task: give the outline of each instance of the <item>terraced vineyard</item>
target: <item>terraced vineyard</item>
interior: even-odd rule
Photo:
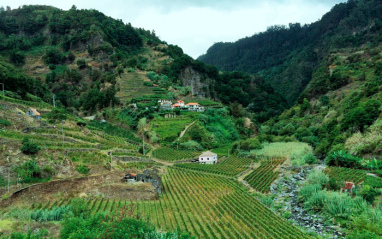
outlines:
[[[179,161],[189,159],[193,159],[198,157],[201,153],[199,152],[184,150],[179,150],[168,148],[162,147],[164,148],[159,148],[153,151],[152,153],[153,157],[161,160],[168,161]]]
[[[170,168],[168,172],[163,178],[163,192],[158,201],[128,202],[103,198],[99,198],[87,201],[92,214],[103,211],[112,212],[125,205],[134,205],[131,207],[136,208],[134,214],[140,216],[140,218],[149,218],[152,223],[165,231],[180,229],[188,231],[198,238],[298,238],[311,238],[290,224],[284,219],[276,215],[247,192],[241,185],[234,181],[222,177],[197,173],[183,170]],[[71,201],[61,200],[63,201],[49,203],[40,206],[46,208],[50,208],[54,205],[61,206],[69,203]]]
[[[277,167],[283,163],[286,159],[275,159],[271,160],[264,160],[262,161],[260,166],[251,173],[244,178],[245,181],[249,183],[251,187],[262,193],[266,193],[270,191],[270,187],[273,182],[277,177],[279,173],[274,171]]]
[[[330,167],[324,170],[324,172],[331,178],[333,178],[340,182],[344,182],[347,181],[352,182],[357,184],[360,183],[365,180],[366,175],[365,171],[347,168],[334,167]]]
[[[252,160],[253,159],[247,158],[240,158],[233,156],[232,156],[215,165],[192,163],[176,164],[175,166],[179,168],[187,169],[204,172],[213,173],[226,176],[230,176],[232,177],[236,176],[240,173],[248,169],[251,164]]]
[[[194,121],[196,117],[191,117],[194,115],[190,114],[189,115],[183,116],[179,116],[176,118],[168,118],[156,117],[151,123],[152,130],[159,134],[159,138],[160,136],[160,141],[170,143],[177,139],[177,138],[182,130],[188,125]]]

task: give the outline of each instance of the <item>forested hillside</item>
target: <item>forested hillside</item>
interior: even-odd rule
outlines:
[[[267,31],[245,38],[233,43],[218,43],[209,48],[206,54],[199,57],[200,61],[217,66],[221,70],[235,70],[259,74],[279,92],[285,96],[289,103],[293,103],[298,97],[319,69],[324,66],[326,60],[332,52],[342,48],[352,48],[364,45],[374,46],[380,43],[382,38],[382,2],[378,0],[367,1],[363,0],[350,0],[346,3],[338,4],[320,20],[312,24],[302,25],[298,23],[293,23],[288,26],[281,25],[269,27]],[[334,84],[329,86],[324,86],[332,91],[338,86]]]
[[[237,102],[246,106],[250,105],[253,112],[260,113],[263,120],[282,112],[287,105],[282,97],[274,92],[272,88],[261,80],[235,73],[220,74],[215,67],[208,66],[184,54],[181,48],[162,41],[152,32],[137,28],[106,16],[102,13],[95,10],[77,10],[74,5],[69,11],[63,11],[53,7],[43,6],[24,6],[18,9],[0,9],[0,61],[5,70],[1,72],[1,82],[5,83],[6,95],[16,98],[40,100],[51,103],[54,93],[58,105],[62,105],[71,112],[81,112],[85,114],[91,114],[102,108],[126,103],[120,100],[131,100],[135,96],[131,93],[126,95],[123,90],[130,91],[131,85],[142,84],[137,77],[147,73],[163,90],[156,90],[152,96],[147,95],[152,89],[144,90],[141,85],[136,95],[146,95],[144,100],[158,100],[158,98],[176,98],[172,92],[169,97],[168,89],[174,89],[187,94],[191,93],[190,86],[196,96],[205,97],[228,104],[232,102]],[[247,91],[256,88],[256,95]],[[265,102],[267,107],[263,107],[257,102]]]

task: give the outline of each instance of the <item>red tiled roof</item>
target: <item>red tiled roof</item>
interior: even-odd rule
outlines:
[[[354,183],[350,182],[346,182],[344,189],[348,190],[352,189],[352,188],[354,185]]]
[[[199,105],[199,103],[187,103],[189,104],[185,104],[188,105]]]
[[[36,109],[32,108],[29,109],[37,116],[40,116],[40,114],[39,111],[38,113]]]

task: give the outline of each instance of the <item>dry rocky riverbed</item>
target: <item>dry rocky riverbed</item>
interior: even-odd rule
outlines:
[[[281,169],[281,177],[271,185],[271,194],[275,195],[272,208],[274,210],[290,220],[293,224],[301,227],[325,237],[336,238],[344,238],[344,233],[341,232],[337,226],[328,225],[323,218],[319,215],[312,214],[305,210],[298,200],[298,192],[301,185],[305,182],[307,174],[314,168],[312,167],[290,167]]]

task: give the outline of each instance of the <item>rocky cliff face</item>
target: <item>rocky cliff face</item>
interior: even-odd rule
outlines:
[[[197,96],[208,98],[212,97],[210,87],[214,85],[214,79],[209,78],[197,71],[191,67],[185,67],[181,72],[179,76],[182,81],[183,86],[190,86],[194,95]]]

